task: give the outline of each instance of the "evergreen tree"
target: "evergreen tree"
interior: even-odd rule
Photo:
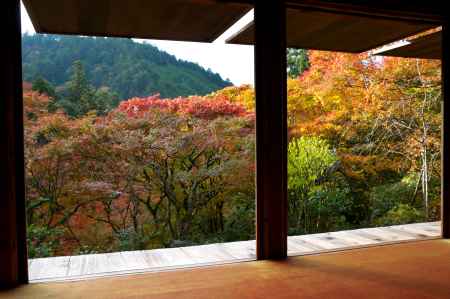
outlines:
[[[287,72],[289,77],[291,78],[295,78],[299,76],[305,71],[309,68],[309,63],[308,54],[307,50],[302,49],[298,49],[288,48],[287,51]]]
[[[66,113],[73,117],[81,116],[92,110],[96,109],[95,108],[94,96],[95,92],[92,86],[90,86],[86,78],[83,64],[78,60],[73,63],[71,79],[66,84],[65,93],[62,97],[62,99],[60,102],[61,107],[66,111]]]
[[[113,92],[107,87],[101,87],[95,91],[94,97],[94,101],[95,109],[98,115],[104,115],[108,113],[109,111],[115,107],[117,107],[120,101],[118,96],[117,93]]]
[[[45,79],[43,77],[39,76],[32,82],[32,90],[35,91],[39,92],[41,94],[45,94],[52,98],[55,98],[56,96],[55,90],[52,84]]]
[[[98,89],[94,88],[87,79],[86,76],[83,65],[80,61],[74,61],[72,68],[72,72],[71,79],[66,84],[60,96],[59,106],[63,108],[67,114],[73,117],[80,117],[91,111],[95,111],[99,115],[103,115],[113,108],[117,106],[119,101],[116,93],[110,91],[108,87],[102,87]]]

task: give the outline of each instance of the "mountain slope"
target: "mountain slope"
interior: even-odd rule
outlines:
[[[96,87],[107,86],[119,94],[122,99],[138,96],[146,96],[151,94],[160,93],[162,97],[171,97],[193,95],[203,95],[232,84],[222,79],[219,75],[203,68],[197,64],[181,60],[148,44],[136,43],[130,39],[78,37],[57,35],[37,35],[24,35],[22,38],[23,80],[32,81],[37,77],[42,76],[56,86],[62,85],[69,79],[72,63],[77,60],[81,60],[83,64],[90,82]]]

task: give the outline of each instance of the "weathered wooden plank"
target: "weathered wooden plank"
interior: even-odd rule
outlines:
[[[296,255],[306,253],[314,252],[316,250],[312,248],[307,246],[299,242],[295,242],[291,237],[288,237],[288,255]]]
[[[159,271],[166,269],[183,268],[256,259],[256,240],[225,243],[211,244],[178,248],[167,248],[150,250],[121,252],[64,257],[33,259],[29,261],[30,269],[30,277],[34,281],[69,280],[132,273]],[[288,237],[288,256],[318,253],[364,246],[368,246],[399,241],[416,240],[439,236],[440,226],[439,222],[390,226],[388,227],[372,228]]]
[[[114,270],[110,265],[108,262],[108,257],[107,259],[108,254],[91,254],[86,256],[86,261],[84,271],[81,275],[89,275],[103,273],[114,272]]]
[[[248,260],[257,258],[256,257],[256,241],[243,241],[239,242],[235,242],[223,243],[222,246],[226,252],[237,259]]]
[[[440,230],[436,230],[435,228],[429,227],[410,225],[405,225],[403,226],[399,226],[395,227],[395,229],[402,230],[406,232],[407,232],[428,237],[438,237],[440,234]]]
[[[377,243],[393,241],[389,238],[388,238],[374,234],[373,234],[369,231],[361,229],[359,229],[354,231],[351,233],[360,236],[364,238],[368,238],[369,239],[377,242]]]
[[[222,245],[227,243],[221,243],[219,244],[215,244],[218,246],[218,250],[225,255],[229,257],[228,258],[233,260],[237,259],[227,250],[227,248]],[[251,252],[255,252],[256,248],[256,244],[254,242],[250,241],[249,248]],[[253,242],[253,246],[252,245]]]
[[[147,250],[143,252],[149,268],[153,268],[172,267],[195,264],[195,261],[179,248],[165,248],[163,249]]]
[[[427,225],[427,223],[429,227],[439,227],[437,228],[441,229],[441,222],[439,221],[434,221],[436,222],[420,223],[419,224]]]
[[[349,242],[346,240],[341,238],[337,238],[337,236],[333,233],[326,233],[322,234],[316,234],[315,237],[320,239],[321,240],[326,241],[335,246],[338,248],[344,247],[348,247],[354,245],[353,242]]]
[[[128,266],[127,262],[123,257],[123,255],[119,252],[113,252],[115,253],[110,253],[106,254],[106,262],[110,268],[112,272],[115,272],[124,271],[128,270]]]
[[[81,255],[77,256],[71,256],[70,259],[69,264],[69,268],[67,272],[67,276],[70,277],[74,276],[78,276],[82,274],[82,270],[84,261],[84,255]],[[32,275],[31,277],[34,279],[34,278]]]
[[[407,230],[398,229],[394,227],[384,227],[380,229],[387,234],[392,234],[401,239],[403,238],[407,240],[408,239],[420,239],[424,237],[426,237],[426,235],[423,235],[411,232],[405,231]]]
[[[34,259],[30,266],[29,271],[29,275],[34,279],[40,279],[53,278],[66,277],[69,265],[70,256],[59,256],[61,257],[42,258]]]
[[[441,223],[432,223],[428,225],[424,223],[419,223],[410,225],[409,226],[413,228],[418,228],[423,230],[433,235],[439,234],[440,235],[442,230],[440,224]]]
[[[384,230],[380,228],[371,228],[369,229],[361,229],[356,231],[358,234],[358,232],[367,234],[375,236],[375,240],[379,239],[382,243],[383,241],[387,242],[397,241],[404,240],[411,240],[415,238],[397,233],[391,232],[387,230]]]
[[[412,230],[408,230],[403,228],[395,227],[390,227],[389,230],[391,231],[400,233],[411,237],[417,239],[421,239],[430,237],[430,235],[426,233],[424,233],[420,231]]]
[[[329,241],[331,240],[323,239],[322,237],[313,235],[305,235],[301,237],[303,238],[302,239],[317,246],[319,246],[323,248],[324,249],[336,249],[337,247],[337,245]]]
[[[52,277],[64,277],[68,274],[67,273],[70,263],[70,256],[59,256],[61,257],[52,258],[48,258],[49,262],[47,265],[47,269],[45,269],[45,276]]]
[[[310,249],[314,251],[318,251],[325,250],[326,248],[317,243],[310,240],[306,240],[303,236],[293,236],[289,237],[289,240],[301,246],[303,246]]]
[[[45,275],[46,267],[47,261],[46,263],[46,258],[36,258],[38,259],[33,259],[33,261],[29,268],[29,274],[30,280],[33,280],[40,279],[41,275],[41,273],[43,273],[42,275]]]
[[[148,264],[144,251],[123,251],[125,252],[120,252],[120,253],[128,266],[128,270],[136,269],[136,270],[149,268],[151,265]]]
[[[216,263],[221,261],[225,262],[233,259],[233,256],[225,251],[221,251],[219,248],[219,245],[213,244],[207,245],[194,246],[184,247],[179,248],[190,257],[197,263]]]
[[[354,234],[350,231],[341,231],[339,232],[334,232],[332,233],[336,238],[344,240],[353,246],[357,246],[375,244],[377,243],[377,241],[355,234]]]

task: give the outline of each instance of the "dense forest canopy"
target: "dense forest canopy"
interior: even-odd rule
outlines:
[[[192,95],[204,95],[232,84],[210,70],[206,70],[197,64],[181,60],[148,44],[137,43],[130,39],[91,37],[78,37],[58,35],[25,34],[22,38],[23,51],[22,56],[24,80],[30,82],[40,77],[44,78],[56,87],[61,86],[70,79],[72,66],[75,61],[81,61],[85,68],[87,78],[95,88],[107,87],[119,95],[119,99],[125,99],[135,96],[147,96],[157,93],[164,97],[172,97]]]
[[[67,94],[55,101],[56,94],[46,81],[38,80],[24,89],[27,195],[28,240],[31,257],[158,248],[253,239],[255,230],[255,94],[251,86],[227,87],[203,96],[166,98],[156,94],[145,97],[133,97],[103,111],[97,111],[111,94],[92,87],[83,74],[81,63],[77,62],[72,69]],[[288,232],[293,235],[440,220],[440,181],[441,77],[439,61],[393,58],[376,59],[365,54],[356,55],[315,51],[288,51],[287,56],[299,66],[293,67],[288,82]]]

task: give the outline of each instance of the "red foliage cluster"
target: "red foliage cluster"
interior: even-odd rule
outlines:
[[[24,110],[26,122],[31,116],[36,117],[40,116],[44,116],[48,114],[48,105],[50,100],[48,96],[43,94],[39,94],[38,92],[28,91],[24,91],[23,96]]]
[[[213,119],[222,116],[247,116],[249,113],[241,104],[230,102],[226,96],[206,97],[194,97],[184,98],[180,97],[175,99],[160,99],[158,94],[145,98],[134,98],[121,102],[118,108],[118,111],[125,112],[129,117],[138,116],[150,110],[155,109],[173,113],[185,114],[203,119]]]
[[[32,91],[32,83],[25,81],[23,81],[22,88],[23,88],[23,92],[28,92]]]

